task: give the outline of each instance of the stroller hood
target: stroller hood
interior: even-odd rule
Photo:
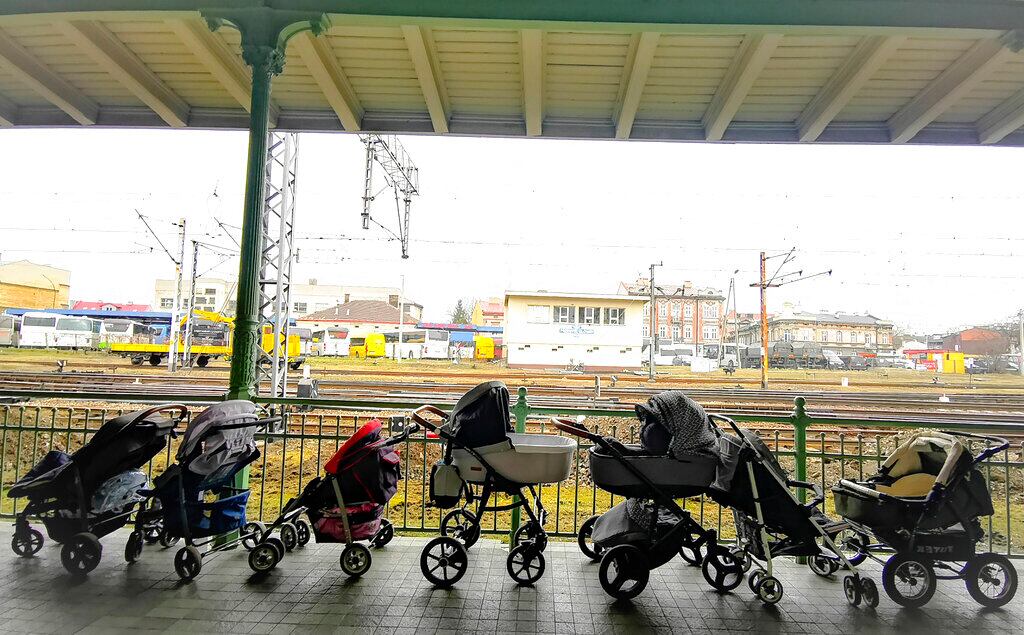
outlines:
[[[359,428],[335,453],[325,465],[324,469],[329,474],[335,475],[339,473],[343,460],[347,455],[355,453],[359,448],[363,448],[380,440],[381,436],[381,424],[379,420],[374,419]]]
[[[256,452],[254,437],[257,421],[257,407],[254,403],[244,400],[232,400],[213,405],[194,418],[190,422],[176,456],[179,463],[188,465],[189,471],[201,475],[209,475],[243,457],[249,456]]]
[[[645,404],[637,404],[635,408],[637,416],[643,426],[641,432],[641,442],[645,450],[657,454],[669,454],[677,458],[698,454],[714,455],[717,449],[718,431],[701,406],[681,391],[668,391],[654,396]]]
[[[510,399],[508,390],[504,383],[497,381],[481,383],[461,397],[453,409],[450,418],[450,432],[460,446],[476,448],[495,444],[504,441],[509,433],[514,431],[510,418]]]

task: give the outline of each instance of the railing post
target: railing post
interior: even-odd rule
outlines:
[[[809,424],[808,417],[805,410],[805,397],[796,397],[794,401],[794,411],[792,417],[792,424],[794,428],[794,448],[796,479],[802,481],[806,481],[807,469],[807,458],[806,437]],[[801,487],[798,491],[798,496],[801,502],[805,502],[807,491]]]
[[[527,399],[527,387],[519,387],[517,400],[512,408],[512,413],[516,420],[515,427],[517,433],[523,433],[526,429],[526,422],[530,409]],[[509,538],[509,546],[510,550],[515,547],[513,537],[520,524],[520,509],[517,507],[512,510],[511,522]],[[513,501],[518,502],[519,498],[514,496]]]

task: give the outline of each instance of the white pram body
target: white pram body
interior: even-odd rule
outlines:
[[[568,478],[572,467],[573,457],[577,444],[573,439],[545,434],[507,433],[505,441],[474,449],[499,476],[514,483],[527,484],[539,484],[556,483]],[[487,468],[467,449],[453,448],[452,457],[454,465],[458,468],[460,476],[467,482],[477,484],[487,481]]]

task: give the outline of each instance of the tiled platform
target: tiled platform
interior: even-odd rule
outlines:
[[[338,567],[339,545],[312,545],[288,555],[277,570],[263,578],[252,575],[241,548],[205,562],[203,573],[192,583],[180,584],[172,568],[173,549],[148,548],[140,562],[130,566],[121,559],[125,532],[104,538],[104,562],[84,581],[73,580],[60,565],[59,548],[49,542],[36,557],[23,560],[9,552],[0,557],[0,631],[9,632],[68,633],[104,633],[152,630],[176,632],[289,633],[376,632],[392,633],[473,632],[611,633],[723,631],[845,633],[973,632],[978,634],[1024,632],[1024,592],[1004,610],[986,612],[973,602],[960,582],[941,582],[934,600],[922,611],[902,610],[884,596],[878,609],[850,608],[842,597],[840,581],[820,580],[805,567],[786,562],[779,573],[787,595],[777,607],[764,608],[743,584],[731,595],[712,592],[697,570],[678,560],[654,572],[648,589],[631,603],[614,604],[598,585],[597,567],[584,559],[574,544],[553,542],[547,549],[547,572],[535,588],[518,588],[505,573],[505,547],[496,541],[483,539],[471,551],[471,569],[454,590],[434,590],[424,580],[419,569],[419,553],[425,538],[398,538],[384,549],[374,551],[372,568],[361,580],[348,581]],[[0,532],[4,546],[10,542],[11,529],[7,524]]]

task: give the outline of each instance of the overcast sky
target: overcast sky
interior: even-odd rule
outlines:
[[[396,285],[404,273],[408,297],[424,304],[428,319],[445,319],[456,299],[501,295],[506,289],[614,292],[620,280],[632,280],[660,260],[659,282],[687,281],[725,291],[735,269],[740,311],[756,311],[758,252],[796,249],[796,259],[786,270],[835,273],[770,291],[770,311],[788,300],[807,310],[868,312],[911,328],[937,331],[1005,318],[1024,305],[1023,149],[987,148],[723,145],[417,137],[401,138],[420,169],[422,195],[413,201],[411,258],[402,262],[398,245],[381,229],[360,229],[364,150],[357,136],[303,133],[300,138],[297,232],[301,238],[297,279],[339,284]],[[213,219],[240,225],[246,134],[237,132],[69,130],[0,130],[0,196],[3,200],[0,246],[3,261],[26,259],[72,269],[71,299],[152,303],[154,278],[172,276],[173,267],[132,211],[145,213],[168,244],[173,241],[175,217],[187,217],[191,238],[231,247]],[[384,191],[374,204],[374,219],[397,230],[394,200]],[[207,253],[198,268],[234,278],[238,264]]]

